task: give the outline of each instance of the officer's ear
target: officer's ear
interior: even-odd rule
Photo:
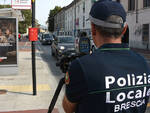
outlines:
[[[95,25],[91,22],[91,28],[92,36],[95,36],[96,34],[96,29]]]
[[[122,36],[126,33],[128,26],[126,23],[122,33]]]

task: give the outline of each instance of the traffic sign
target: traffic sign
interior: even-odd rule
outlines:
[[[29,28],[29,40],[32,41],[37,41],[38,39],[38,28]]]
[[[13,9],[31,9],[31,0],[11,0],[11,5]]]

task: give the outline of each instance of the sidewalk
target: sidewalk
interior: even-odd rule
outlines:
[[[57,85],[58,84],[57,81],[50,71],[48,69],[47,65],[42,59],[38,50],[36,50],[36,61],[37,89],[37,95],[35,96],[32,95],[32,73],[31,54],[31,47],[30,42],[20,42],[19,45],[20,45],[19,50],[19,65],[18,70],[19,68],[18,75],[12,75],[4,76],[0,74],[0,90],[4,90],[5,91],[0,91],[0,113],[47,113],[48,108],[53,95]],[[63,113],[63,111],[61,105],[61,98],[59,98],[54,110],[53,113]]]
[[[40,55],[40,51],[36,50],[36,65],[37,85],[37,95],[35,96],[32,95],[32,73],[31,54],[31,43],[29,42],[21,41],[23,42],[19,42],[19,57],[18,55],[19,61],[19,66],[18,68],[19,70],[17,75],[10,75],[4,76],[0,74],[0,113],[47,113],[49,105],[55,90],[57,86],[58,82],[49,69],[47,63],[42,59]],[[57,102],[54,110],[53,113],[64,113],[64,112],[61,105],[62,99],[63,96],[59,96],[59,98]],[[145,53],[150,53],[150,51],[137,49],[133,49],[133,50],[138,51]],[[149,112],[149,108],[150,104],[149,103],[148,108],[147,113]],[[60,94],[63,95],[63,92]]]

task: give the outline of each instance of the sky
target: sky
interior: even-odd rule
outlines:
[[[53,9],[55,6],[59,6],[63,7],[68,5],[74,0],[35,0],[36,2],[36,18],[41,25],[46,25],[46,23],[50,9]],[[0,0],[0,4],[5,4],[3,3],[7,4],[11,4],[11,0]]]

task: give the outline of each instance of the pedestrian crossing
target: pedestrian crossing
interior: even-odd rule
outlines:
[[[15,92],[31,92],[33,89],[32,85],[15,85],[17,86],[12,85],[8,86],[10,85],[3,85],[5,86],[0,86],[0,90],[5,90]],[[37,91],[49,91],[51,89],[49,85],[47,84],[40,84],[38,85],[37,86]]]

